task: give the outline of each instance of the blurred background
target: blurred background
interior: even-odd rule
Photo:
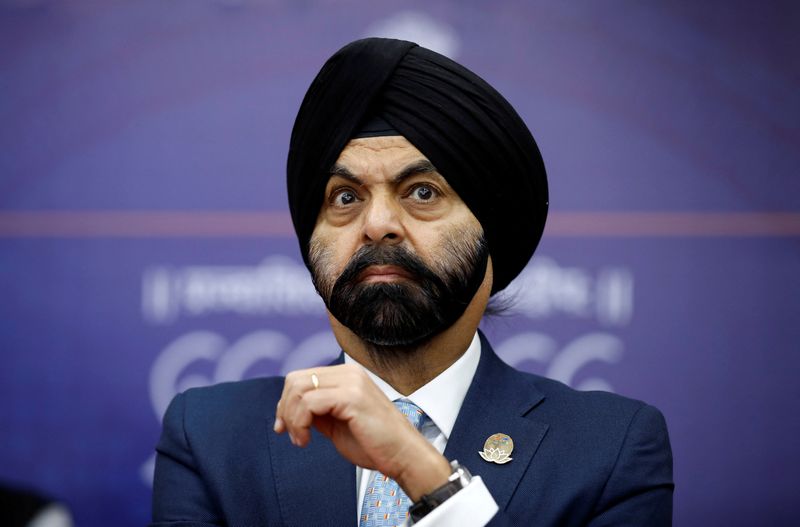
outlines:
[[[231,0],[110,1],[0,0],[0,482],[41,491],[68,506],[79,527],[139,527],[149,520],[153,455],[163,411],[174,394],[191,386],[274,374],[329,361],[338,350],[297,250],[286,203],[284,167],[290,130],[304,91],[326,58],[342,45],[362,36],[394,36],[416,41],[464,63],[500,90],[523,116],[541,147],[551,182],[551,216],[537,255],[511,288],[516,303],[510,314],[485,321],[484,329],[505,361],[583,389],[609,390],[653,403],[667,415],[675,458],[675,525],[782,525],[796,520],[800,424],[800,278],[800,4],[793,2],[631,2]]]

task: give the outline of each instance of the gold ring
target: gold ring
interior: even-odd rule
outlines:
[[[311,376],[311,381],[313,385],[314,389],[319,389],[319,379],[316,373],[312,373]]]

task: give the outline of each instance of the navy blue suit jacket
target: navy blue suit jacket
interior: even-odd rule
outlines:
[[[671,452],[665,423],[660,411],[643,403],[605,392],[578,392],[558,382],[518,371],[501,362],[482,335],[482,351],[480,363],[444,452],[447,459],[456,459],[482,478],[501,509],[490,525],[537,526],[671,526],[673,482]],[[158,444],[153,499],[153,527],[232,527],[357,525],[355,467],[339,455],[330,441],[315,431],[310,445],[303,449],[292,446],[286,434],[273,433],[275,406],[283,388],[283,378],[264,378],[189,390],[174,399],[165,415],[162,436]],[[514,439],[513,461],[502,465],[488,463],[478,456],[487,437],[500,431]]]

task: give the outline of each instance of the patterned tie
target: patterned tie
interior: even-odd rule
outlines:
[[[362,504],[360,523],[360,527],[385,527],[402,526],[408,517],[409,499],[396,482],[378,471],[372,471]],[[411,402],[406,400],[398,400],[393,403],[409,420],[417,430],[421,429],[427,417],[421,409]]]

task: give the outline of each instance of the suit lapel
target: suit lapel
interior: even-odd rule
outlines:
[[[548,428],[547,424],[532,419],[527,413],[545,398],[533,383],[530,377],[520,373],[505,364],[497,357],[485,337],[481,334],[482,351],[479,365],[447,444],[445,455],[448,459],[456,459],[467,467],[473,474],[481,476],[501,509],[505,509],[519,483]],[[487,438],[496,433],[505,433],[513,439],[514,447],[510,462],[503,464],[490,463],[483,460],[479,454]]]
[[[339,454],[331,441],[313,429],[310,444],[303,449],[292,445],[286,433],[279,435],[272,431],[275,416],[273,411],[267,416],[269,452],[281,517],[281,525],[291,526],[324,525],[353,525],[357,520],[356,468]],[[334,364],[343,362],[341,354]]]
[[[330,440],[313,431],[311,443],[305,449],[292,446],[286,434],[269,433],[269,446],[274,479],[282,520],[281,525],[352,525],[357,521],[355,467],[338,454]]]

